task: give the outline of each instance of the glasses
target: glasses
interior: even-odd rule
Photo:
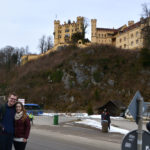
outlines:
[[[10,100],[17,101],[17,99],[11,98],[9,99],[12,99]]]

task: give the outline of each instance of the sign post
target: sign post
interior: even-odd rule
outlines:
[[[137,142],[138,138],[138,134],[137,132],[139,131],[135,130],[132,130],[134,131],[129,132],[124,138],[122,143],[121,150],[137,150],[138,148]],[[149,132],[143,130],[142,133],[143,133],[142,140],[143,141],[142,144],[142,150],[150,150],[150,143],[149,141],[150,137],[150,133],[147,133]]]
[[[143,108],[145,108],[144,106],[144,102],[143,98],[140,93],[141,92],[137,91],[130,104],[128,107],[130,114],[132,115],[138,126],[138,129],[136,133],[133,134],[136,134],[136,149],[138,150],[142,150],[143,138],[142,122],[143,116],[143,110],[144,112]],[[129,142],[125,144],[126,147],[130,147],[131,144]],[[132,141],[134,140],[130,138],[130,141]],[[123,149],[121,150],[127,150],[125,149],[121,148]],[[131,137],[132,137],[132,135],[128,136]],[[134,149],[130,148],[133,150],[136,150]],[[135,138],[134,139],[135,141]],[[147,147],[148,149],[148,146]]]
[[[143,120],[142,115],[142,106],[143,98],[139,98],[138,100],[137,98],[137,102],[138,106],[137,104],[138,108],[138,114],[137,115],[138,119],[137,117],[138,123],[138,133],[137,146],[137,150],[142,150],[142,133],[143,135],[142,131],[143,133],[142,128],[142,118]]]

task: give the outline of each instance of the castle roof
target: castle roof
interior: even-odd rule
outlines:
[[[117,29],[105,28],[95,28],[100,31],[100,30],[103,31],[113,31],[113,32],[117,31]]]
[[[141,21],[140,21],[136,23],[134,23],[134,24],[127,27],[125,27],[125,25],[122,26],[117,29],[105,28],[95,28],[99,31],[111,31],[115,33],[113,34],[117,34],[120,30],[123,34],[124,33],[134,29],[135,28],[139,27],[141,25]]]
[[[139,27],[141,25],[141,21],[138,22],[130,26],[126,27],[123,31],[124,32],[126,32],[134,29],[135,28]]]

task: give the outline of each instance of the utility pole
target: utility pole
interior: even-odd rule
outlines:
[[[142,118],[143,120],[142,113],[142,108],[143,98],[139,98],[138,100],[137,98],[137,102],[138,106],[137,104],[138,108],[138,115],[137,113],[138,121],[138,133],[137,146],[137,150],[142,150],[142,133],[143,135],[142,126]]]

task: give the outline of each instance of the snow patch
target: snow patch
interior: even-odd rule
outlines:
[[[87,125],[93,127],[97,128],[101,130],[102,129],[101,122],[96,121],[94,120],[89,119],[85,119],[81,121],[78,121],[75,123]],[[118,128],[111,125],[110,128],[109,132],[111,132],[123,134],[127,134],[129,131],[124,129]]]

